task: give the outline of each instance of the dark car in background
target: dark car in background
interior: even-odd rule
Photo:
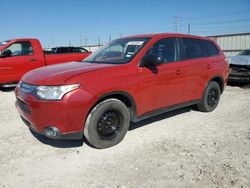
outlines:
[[[46,54],[58,54],[73,53],[88,53],[88,50],[84,49],[86,48],[80,47],[73,47],[69,46],[71,47],[55,47],[45,51]]]
[[[241,51],[238,55],[234,56],[233,55],[230,59],[230,72],[229,77],[230,81],[233,81],[250,82],[250,49],[246,49],[246,50]]]

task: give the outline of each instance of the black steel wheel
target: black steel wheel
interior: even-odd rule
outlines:
[[[93,109],[89,114],[85,123],[84,131],[84,135],[88,142],[93,146],[101,149],[110,147],[115,145],[122,141],[122,140],[126,134],[130,124],[130,115],[129,111],[127,107],[124,103],[117,99],[108,99],[103,101],[96,105]]]
[[[218,103],[219,95],[220,95],[218,89],[216,88],[211,88],[208,92],[207,102],[208,106],[212,108]]]
[[[99,117],[97,128],[98,134],[104,139],[111,139],[119,134],[119,133],[122,129],[122,124],[123,119],[121,113],[118,111],[113,110],[109,110],[105,112],[104,112],[100,118]]]
[[[218,83],[214,81],[210,81],[207,85],[207,86],[203,94],[203,96],[201,102],[197,105],[198,109],[204,112],[210,112],[214,110],[217,106],[219,102],[220,98],[221,90],[220,92],[220,87]]]

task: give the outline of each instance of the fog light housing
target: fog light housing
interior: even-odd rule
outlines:
[[[44,134],[46,137],[53,138],[57,137],[59,134],[59,130],[55,127],[48,127],[44,129]]]

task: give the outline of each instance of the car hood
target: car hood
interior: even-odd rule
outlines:
[[[98,64],[94,63],[74,62],[70,62],[72,63],[67,63],[49,66],[36,69],[29,72],[24,75],[22,79],[24,82],[35,85],[59,85],[63,84],[69,79],[80,74],[89,72],[115,66],[116,65],[108,64]]]
[[[237,65],[250,65],[250,56],[246,55],[244,56],[245,55],[236,55],[238,56],[234,56],[230,58],[230,64]]]

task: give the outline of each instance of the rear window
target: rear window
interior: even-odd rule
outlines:
[[[210,41],[204,41],[205,45],[206,45],[207,55],[208,56],[214,56],[219,54],[219,51],[217,47]]]
[[[206,53],[202,40],[196,39],[187,38],[183,38],[184,52],[184,59],[190,59],[204,57],[206,56]]]

